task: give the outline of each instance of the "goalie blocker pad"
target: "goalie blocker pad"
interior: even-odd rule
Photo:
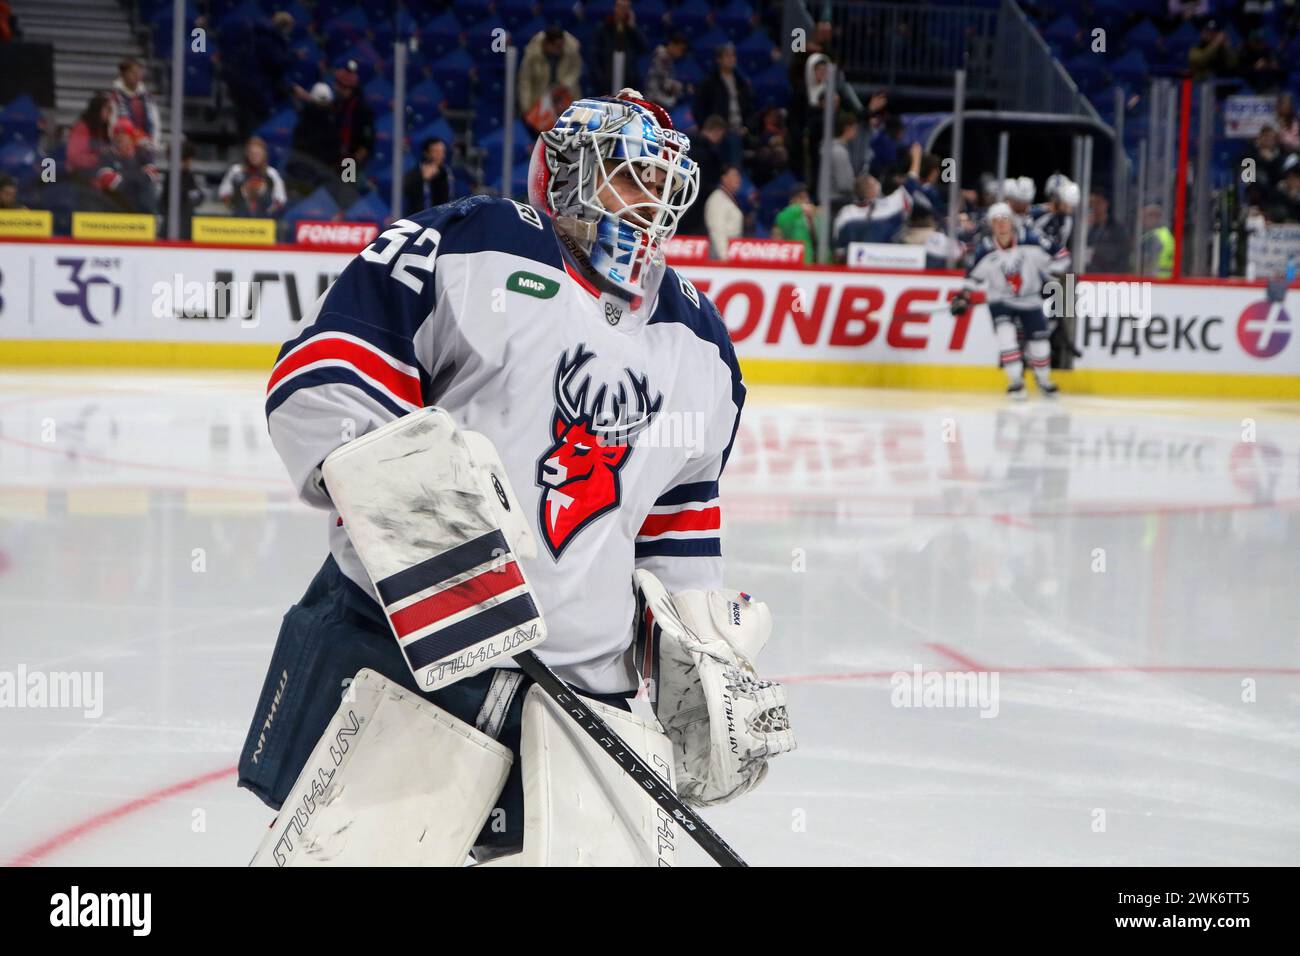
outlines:
[[[308,760],[250,864],[256,866],[346,865],[462,866],[504,786],[513,758],[509,749],[445,711],[370,670],[362,669],[351,682],[335,715]]]
[[[495,449],[484,435],[459,429],[444,409],[430,407],[411,413],[334,450],[321,465],[326,488],[370,578],[408,664],[422,689],[429,691],[494,666],[508,666],[512,657],[539,644],[547,637],[541,609],[518,558],[536,555],[536,545]]]

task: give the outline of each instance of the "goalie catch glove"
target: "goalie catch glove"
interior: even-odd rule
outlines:
[[[659,580],[648,571],[637,570],[634,577],[642,602],[661,632],[656,713],[674,747],[674,763],[679,795],[689,804],[702,807],[726,802],[755,788],[767,774],[769,758],[796,748],[787,713],[785,689],[777,682],[759,679],[752,663],[770,636],[771,616],[767,606],[736,590],[683,591],[670,596]]]

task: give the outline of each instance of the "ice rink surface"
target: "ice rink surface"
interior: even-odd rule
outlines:
[[[777,761],[759,791],[705,816],[752,864],[1296,864],[1300,852],[1300,405],[1285,403],[1099,399],[1073,396],[1012,406],[999,395],[754,387],[723,488],[728,581],[771,604],[776,628],[760,669],[787,682],[799,751]],[[0,374],[0,673],[102,673],[102,715],[73,708],[0,708],[0,863],[243,865],[274,814],[234,783],[234,768],[281,618],[325,556],[326,517],[296,502],[263,426],[263,375],[34,372]],[[979,701],[912,696],[918,673],[921,688],[966,673],[990,695]],[[704,860],[690,847],[681,862]]]

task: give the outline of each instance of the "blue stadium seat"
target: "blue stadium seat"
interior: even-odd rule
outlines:
[[[472,74],[475,64],[469,53],[464,48],[455,50],[431,63],[431,75],[443,90],[448,106],[455,108],[464,108],[469,105]]]
[[[1144,19],[1128,31],[1123,40],[1123,48],[1135,48],[1149,60],[1158,60],[1162,54],[1161,31],[1149,20]]]
[[[446,120],[440,117],[418,128],[412,129],[406,138],[410,144],[410,152],[414,154],[419,152],[422,143],[430,139],[439,138],[448,144],[449,149],[454,142],[455,136],[454,132]]]
[[[385,76],[374,77],[363,89],[363,97],[375,116],[379,116],[391,111],[394,91],[392,82]]]
[[[670,113],[670,118],[673,122],[674,128],[684,132],[688,132],[696,128],[696,121],[691,104],[687,102],[680,102]]]
[[[1042,33],[1045,39],[1052,43],[1060,44],[1067,49],[1073,49],[1077,45],[1081,30],[1078,24],[1067,14],[1063,14],[1046,27]]]
[[[407,94],[407,112],[409,125],[416,126],[427,124],[440,116],[444,94],[440,87],[430,78],[409,90]]]
[[[289,206],[281,217],[293,232],[299,220],[334,220],[338,215],[340,210],[336,202],[327,190],[322,186],[303,199]]]
[[[1150,73],[1148,65],[1142,54],[1136,49],[1131,49],[1110,65],[1110,73],[1118,82],[1139,84],[1146,80]]]
[[[0,142],[7,143],[21,142],[31,146],[37,145],[40,137],[41,113],[34,101],[28,94],[21,94],[0,110]]]
[[[421,55],[435,59],[447,55],[460,46],[463,27],[454,14],[447,12],[428,22],[420,33]]]
[[[14,139],[0,146],[0,173],[7,174],[15,179],[20,189],[26,189],[38,177],[40,156],[32,145],[21,139]]]
[[[756,76],[776,62],[773,58],[774,45],[770,37],[763,30],[756,30],[736,43],[738,64],[741,71],[750,76]]]
[[[790,91],[789,79],[786,67],[777,61],[754,77],[752,81],[756,108],[760,109],[771,105],[783,106],[787,104]]]
[[[255,133],[271,146],[282,147],[290,147],[298,119],[298,113],[292,108],[286,108],[275,114],[258,127]]]
[[[733,41],[738,42],[751,32],[752,26],[753,9],[746,0],[732,0],[715,12],[715,22],[720,29],[730,37]]]
[[[379,191],[375,190],[360,198],[348,208],[344,215],[346,221],[365,221],[383,223],[388,219],[389,207],[387,200],[381,197]]]

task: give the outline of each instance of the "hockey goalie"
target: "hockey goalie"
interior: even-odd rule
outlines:
[[[573,103],[535,145],[529,172],[529,204],[475,195],[396,221],[350,263],[316,305],[302,334],[283,347],[268,383],[266,408],[271,439],[304,500],[330,512],[330,556],[283,623],[239,763],[239,783],[279,812],[252,860],[257,865],[672,865],[677,824],[515,665],[514,656],[532,651],[692,807],[739,797],[764,779],[770,758],[794,748],[782,687],[759,677],[754,662],[772,630],[767,605],[723,586],[719,487],[746,394],[727,330],[710,300],[664,264],[664,247],[699,190],[688,142],[660,107],[625,91]]]

